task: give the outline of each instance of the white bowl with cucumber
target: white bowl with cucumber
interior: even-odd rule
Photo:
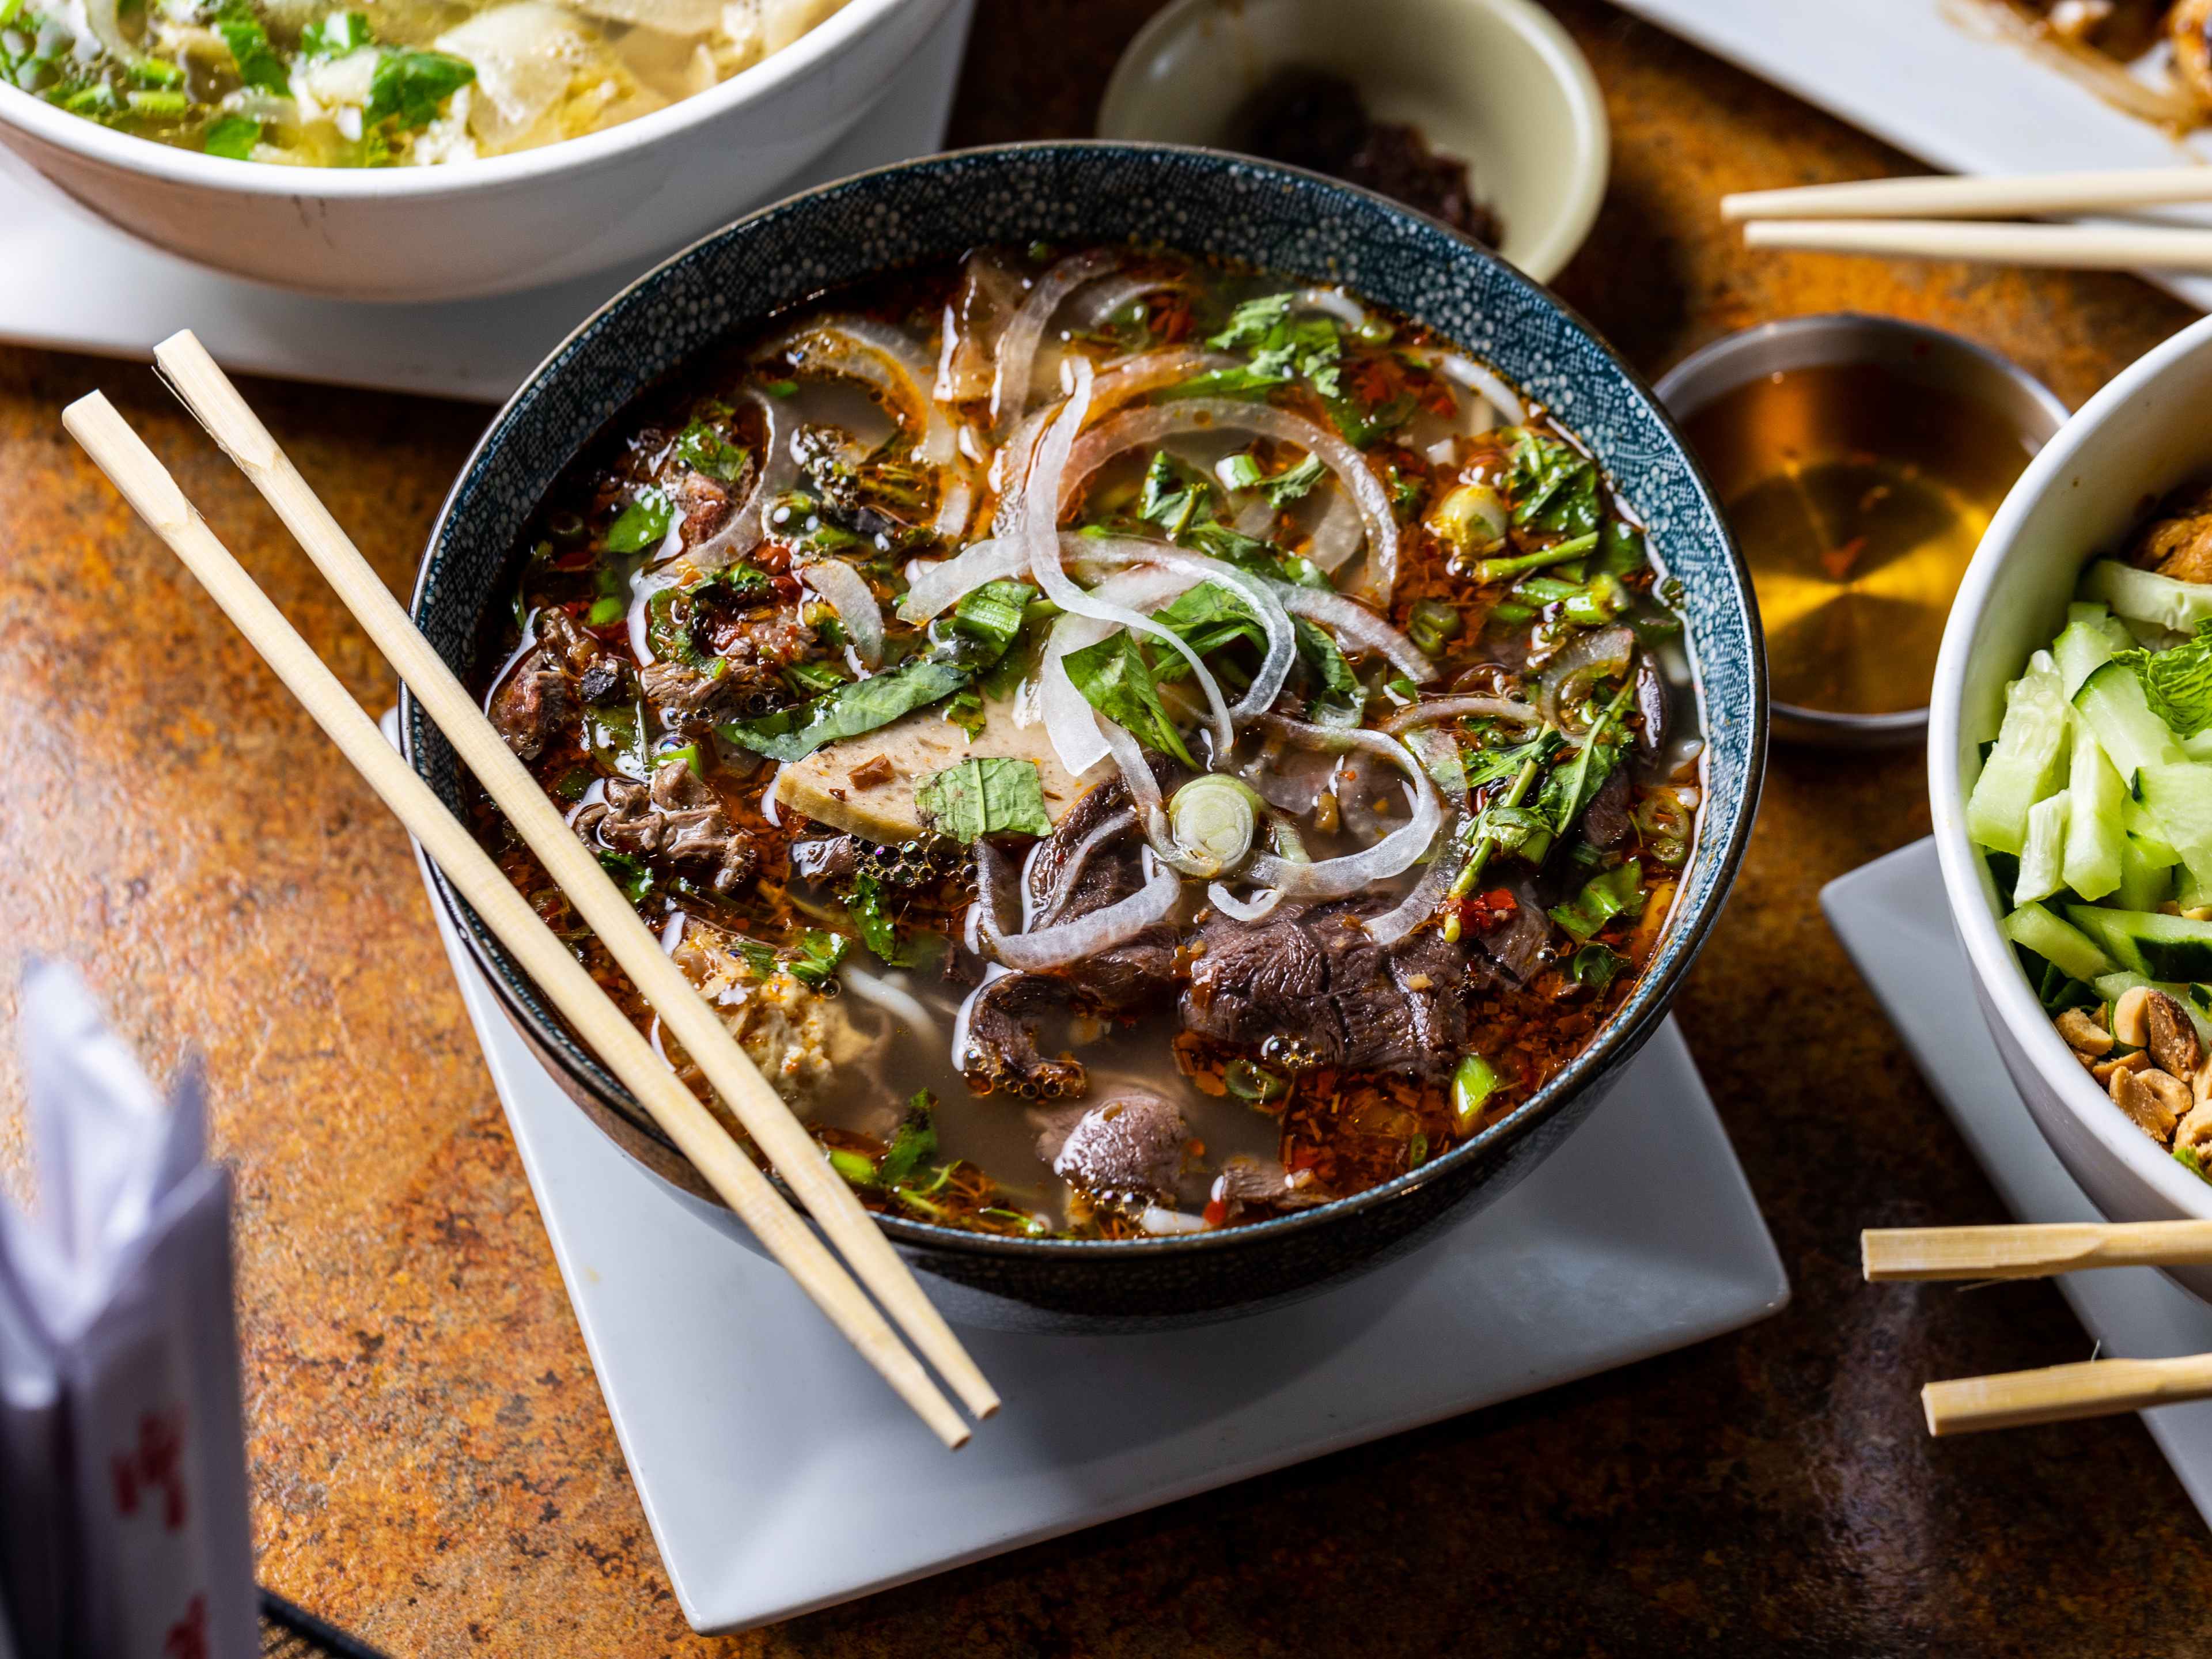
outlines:
[[[1953,608],[1936,673],[1929,747],[1933,822],[1948,894],[2002,1060],[2045,1139],[2094,1204],[2115,1221],[2212,1217],[2212,632],[2197,634],[2212,617],[2212,497],[2187,499],[2212,473],[2212,318],[2147,354],[2086,404],[2030,464],[1990,523]],[[2174,1270],[2193,1292],[2212,1301],[2212,1267]]]

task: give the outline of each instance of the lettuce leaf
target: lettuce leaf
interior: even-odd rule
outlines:
[[[2187,641],[2164,651],[2134,650],[2118,653],[2114,659],[2134,670],[2142,682],[2150,707],[2179,737],[2190,737],[2212,727],[2212,620],[2199,624],[2194,635]]]

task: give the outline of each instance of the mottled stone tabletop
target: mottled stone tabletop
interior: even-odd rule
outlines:
[[[371,708],[390,702],[393,679],[266,510],[140,367],[0,349],[0,1012],[11,1018],[21,952],[75,958],[158,1074],[197,1046],[209,1061],[220,1152],[238,1168],[240,1311],[260,1571],[264,1582],[402,1656],[924,1655],[1914,1654],[2204,1653],[2212,1540],[2133,1417],[1931,1443],[1914,1399],[1923,1379],[2085,1358],[2087,1340],[2050,1287],[1865,1286],[1856,1271],[1861,1226],[1997,1220],[2001,1209],[1820,920],[1819,886],[1928,829],[1922,760],[1778,753],[1743,878],[1680,1003],[1680,1020],[1771,1223],[1796,1290],[1786,1313],[1741,1334],[985,1563],[782,1627],[720,1642],[690,1636],[669,1592],[400,831],[62,433],[60,408],[97,384],[137,423],[248,567]],[[1594,237],[1557,285],[1648,374],[1743,324],[1846,306],[1933,321],[2011,355],[2075,404],[2189,314],[2133,279],[1744,252],[1715,221],[1722,191],[1907,170],[1905,157],[1594,0],[1558,0],[1604,84],[1615,130],[1613,183]],[[477,407],[263,383],[250,394],[387,580],[404,592],[440,499],[485,417]],[[959,143],[1086,133],[1109,65],[1152,0],[981,0],[955,124]],[[0,1052],[0,1172],[21,1187],[21,1073]]]

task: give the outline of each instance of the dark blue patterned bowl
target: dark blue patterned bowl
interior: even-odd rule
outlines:
[[[1548,407],[1589,445],[1627,500],[1648,520],[1656,552],[1684,589],[1682,608],[1702,684],[1708,793],[1701,832],[1660,952],[1626,1007],[1544,1091],[1474,1140],[1383,1187],[1297,1215],[1218,1232],[1124,1243],[988,1238],[896,1218],[881,1224],[917,1267],[938,1278],[949,1316],[1000,1327],[1103,1330],[1222,1317],[1308,1294],[1408,1249],[1446,1216],[1496,1199],[1571,1133],[1661,1020],[1725,898],[1752,824],[1763,763],[1767,706],[1763,653],[1748,578],[1710,489],[1673,426],[1639,378],[1558,301],[1492,254],[1386,199],[1311,174],[1211,151],[1144,145],[1052,143],[974,151],[899,165],[798,196],[709,237],[634,283],[558,348],[495,420],[467,465],[437,522],[413,599],[415,619],[455,670],[468,673],[483,616],[528,516],[565,465],[635,397],[703,351],[824,289],[913,264],[953,258],[980,242],[1155,242],[1352,289],[1456,340]],[[441,880],[441,896],[515,1023],[568,1092],[625,1148],[707,1210],[705,1189],[611,1077],[575,1041],[470,910]],[[413,765],[450,805],[460,807],[464,786],[452,750],[410,698],[402,700],[403,732]]]

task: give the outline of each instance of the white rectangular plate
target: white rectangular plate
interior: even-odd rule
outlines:
[[[971,1329],[963,1339],[1008,1403],[959,1454],[945,1454],[771,1265],[693,1212],[604,1139],[529,1054],[439,912],[440,927],[508,1118],[650,1525],[686,1617],[702,1632],[750,1627],[875,1592],[939,1571],[1701,1340],[1767,1316],[1787,1302],[1788,1281],[1758,1209],[1678,1031],[1665,1025],[1591,1121],[1514,1191],[1415,1255],[1354,1283],[1285,1310],[1195,1330],[1147,1335],[1039,1338]],[[930,1491],[927,1525],[889,1493]]]
[[[400,305],[345,301],[300,294],[222,274],[170,256],[93,217],[9,153],[0,149],[0,340],[149,362],[154,343],[190,326],[222,364],[237,373],[502,403],[562,339],[652,263],[538,290],[460,302]],[[973,2],[960,0],[923,43],[878,105],[851,133],[789,182],[782,195],[941,148]],[[727,216],[734,219],[751,204],[732,203]]]
[[[1949,915],[1933,841],[1924,839],[1828,884],[1820,898],[1829,921],[1908,1047],[1917,1065],[2014,1215],[2024,1223],[2093,1222],[2102,1218],[2045,1144],[2007,1074],[1972,995],[1971,969]],[[2057,1285],[2104,1352],[2133,1358],[2166,1357],[2212,1351],[2212,1310],[2153,1268],[2094,1271],[2059,1277]],[[2212,1521],[2212,1401],[2160,1407],[2141,1414],[2202,1515]],[[2049,1357],[2055,1364],[2087,1357],[2073,1353]],[[1933,1379],[1899,1379],[1900,1389]]]
[[[1707,49],[1937,167],[1960,173],[2022,173],[2079,169],[2166,167],[2212,159],[2212,135],[2198,133],[2185,142],[2116,109],[2079,82],[1978,24],[1972,0],[1617,0],[1624,8]],[[2145,274],[2194,305],[2212,309],[2212,276]],[[2212,226],[2212,207],[2169,210],[2160,216]]]

